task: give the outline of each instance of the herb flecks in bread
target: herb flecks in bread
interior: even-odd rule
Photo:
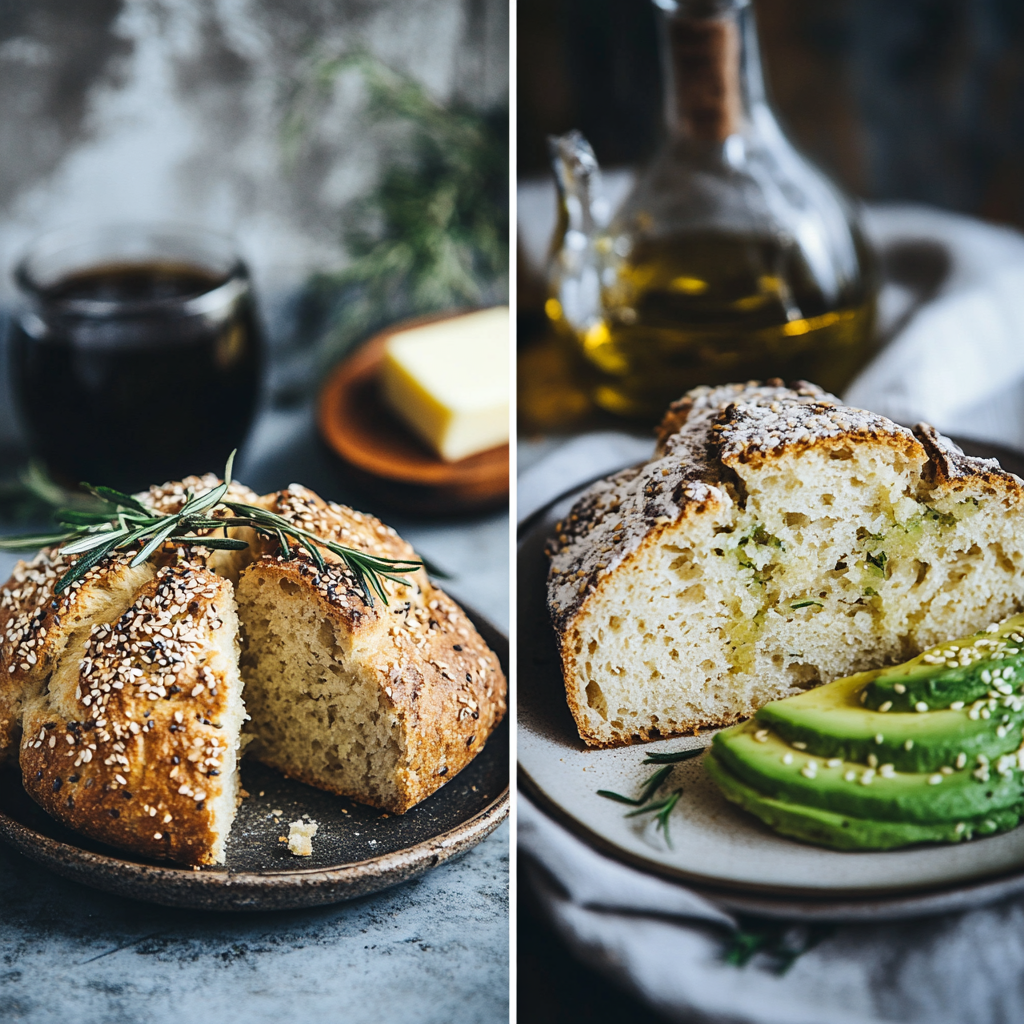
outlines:
[[[771,701],[860,669],[892,663],[950,636],[968,632],[1019,609],[1024,588],[1024,499],[1021,481],[991,461],[968,458],[928,426],[907,429],[873,413],[847,407],[813,385],[770,382],[697,389],[669,408],[652,460],[596,484],[578,501],[550,543],[549,605],[558,636],[568,699],[582,738],[592,745],[609,746],[735,722]]]
[[[146,537],[74,574],[60,593],[57,585],[89,555],[50,548],[18,566],[0,592],[0,759],[19,757],[25,789],[56,819],[95,838],[138,854],[195,865],[222,863],[239,793],[237,758],[250,734],[257,757],[266,723],[265,759],[296,778],[401,813],[442,786],[475,756],[505,712],[505,682],[497,661],[457,605],[431,584],[410,546],[376,519],[323,500],[299,486],[263,497],[210,476],[165,485],[133,498],[156,515],[175,515],[206,494],[219,492],[224,502],[200,510],[214,516],[233,505],[252,508],[242,522],[236,513],[197,527],[246,542],[216,550],[205,533],[183,538],[172,532],[142,560]],[[255,710],[279,699],[282,717],[299,715],[299,741],[290,749],[276,745],[270,717],[244,736],[239,637],[246,642],[246,699]],[[355,688],[330,707],[326,723],[303,717],[323,678]],[[382,744],[357,749],[348,738],[372,715]],[[269,632],[283,598],[293,631]],[[370,762],[384,748],[371,773],[350,768],[365,753]]]

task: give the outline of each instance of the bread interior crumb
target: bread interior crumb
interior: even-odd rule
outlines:
[[[307,821],[297,820],[289,824],[288,849],[294,856],[312,856],[312,838],[318,833],[319,823],[313,820]]]
[[[903,660],[952,636],[965,635],[1018,610],[1024,590],[1024,540],[1018,517],[1003,507],[1003,495],[988,483],[972,481],[963,488],[935,487],[922,475],[922,464],[883,444],[840,442],[776,458],[756,467],[740,462],[717,510],[673,523],[643,544],[621,571],[608,574],[566,636],[573,671],[568,674],[593,742],[612,744],[688,731],[702,725],[727,723],[746,717],[765,703],[853,672]]]
[[[295,582],[272,575],[256,564],[244,573],[236,591],[243,634],[241,669],[245,685],[244,697],[251,721],[245,729],[257,736],[250,749],[251,755],[289,776],[338,794],[349,796],[374,806],[388,807],[400,802],[395,773],[404,748],[397,714],[386,705],[377,680],[367,670],[358,668],[352,637],[344,636]]]

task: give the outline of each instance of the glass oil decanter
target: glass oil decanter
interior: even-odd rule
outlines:
[[[594,376],[593,400],[608,411],[647,419],[659,416],[667,403],[693,386],[757,378],[806,379],[840,392],[871,354],[875,291],[870,261],[852,206],[835,185],[796,151],[780,128],[766,98],[750,0],[657,0],[665,68],[666,132],[659,151],[612,217],[603,208],[596,162],[586,141],[577,132],[551,142],[562,202],[561,242],[551,262],[549,316],[561,330],[570,330]]]

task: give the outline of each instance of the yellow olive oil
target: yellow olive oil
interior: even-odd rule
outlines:
[[[859,276],[826,297],[798,248],[775,239],[712,233],[636,242],[627,258],[610,258],[602,294],[602,315],[577,340],[585,360],[594,371],[593,398],[598,405],[617,414],[649,418],[660,416],[667,403],[696,385],[775,377],[810,380],[833,392],[841,391],[870,356],[874,308],[873,289]]]

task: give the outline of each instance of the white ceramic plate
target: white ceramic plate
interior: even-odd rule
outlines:
[[[648,816],[625,818],[627,807],[597,795],[599,788],[634,796],[653,767],[640,765],[648,751],[670,751],[706,745],[711,735],[673,739],[609,750],[590,750],[580,741],[567,706],[544,598],[546,561],[542,548],[554,522],[567,512],[576,494],[558,502],[537,518],[522,541],[519,556],[519,662],[518,753],[521,786],[542,806],[592,845],[635,866],[686,883],[736,910],[790,917],[845,919],[912,916],[975,905],[1024,889],[1024,829],[955,846],[923,846],[887,852],[846,853],[827,850],[776,835],[757,819],[728,803],[704,773],[701,757],[677,765],[669,784],[684,791],[670,818],[670,847]]]

